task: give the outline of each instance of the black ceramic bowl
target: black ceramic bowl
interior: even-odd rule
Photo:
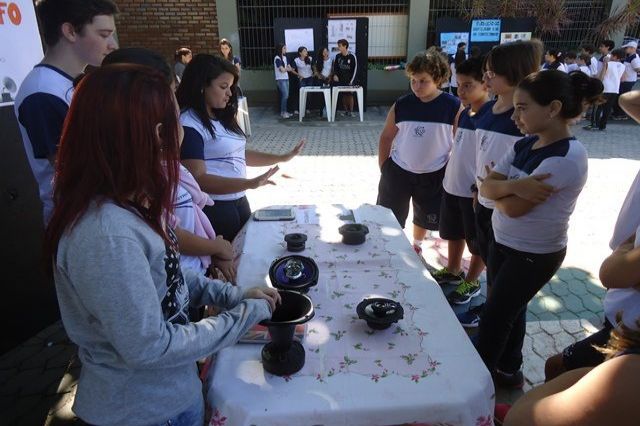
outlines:
[[[362,224],[345,224],[339,228],[339,232],[342,236],[342,243],[349,245],[358,245],[364,243],[369,230],[367,226]]]

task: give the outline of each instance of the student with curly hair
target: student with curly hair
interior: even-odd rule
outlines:
[[[410,200],[413,204],[413,227],[414,248],[416,252],[421,253],[421,244],[429,230],[438,230],[443,177],[453,142],[454,124],[461,108],[460,100],[454,96],[439,89],[442,83],[448,79],[450,74],[449,64],[443,55],[432,48],[416,55],[406,69],[412,92],[402,96],[393,104],[388,114],[385,125],[380,136],[378,157],[381,174],[378,190],[377,204],[391,209],[403,228],[408,215]]]

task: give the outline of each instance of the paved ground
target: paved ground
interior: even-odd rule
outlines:
[[[544,359],[600,327],[602,319],[602,298],[604,291],[598,279],[598,267],[609,252],[608,243],[619,207],[640,165],[640,140],[637,136],[638,126],[630,122],[612,122],[605,133],[586,132],[576,125],[575,134],[586,146],[589,152],[589,178],[571,221],[568,253],[562,268],[529,305],[527,326],[525,372],[528,388],[543,381]],[[301,123],[296,120],[281,120],[268,108],[251,108],[252,134],[249,145],[254,149],[275,152],[284,152],[292,148],[301,137],[308,141],[302,156],[281,166],[281,173],[275,177],[277,184],[250,192],[249,197],[253,208],[276,204],[337,203],[354,206],[364,203],[375,203],[379,173],[377,166],[377,144],[387,108],[370,107],[365,114],[366,121],[361,123],[355,118],[337,118],[336,123],[328,123],[315,115]],[[67,424],[73,417],[69,409],[78,372],[77,363],[68,364],[75,350],[58,323],[0,359],[0,420],[0,424]],[[424,243],[426,261],[433,265],[446,263],[446,244],[434,237]],[[498,392],[497,401],[514,401],[520,393]],[[261,171],[257,169],[250,172],[257,174]]]

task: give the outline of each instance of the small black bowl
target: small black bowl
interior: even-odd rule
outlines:
[[[364,243],[369,230],[367,226],[362,224],[345,224],[339,228],[339,232],[342,236],[342,243],[349,245],[358,245]]]
[[[302,252],[305,248],[305,243],[307,240],[307,235],[302,233],[290,233],[285,235],[284,239],[287,244],[287,250],[291,252]]]
[[[356,309],[359,318],[365,320],[370,328],[377,330],[382,330],[388,328],[394,323],[403,318],[404,311],[401,305],[397,302],[391,299],[383,298],[366,298],[359,303]]]

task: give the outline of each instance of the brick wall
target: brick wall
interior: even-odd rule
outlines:
[[[218,24],[215,0],[115,0],[120,12],[116,20],[118,39],[121,47],[144,47],[157,51],[162,54],[172,63],[175,50],[179,47],[186,46],[192,49],[193,53],[215,53],[219,41]]]

